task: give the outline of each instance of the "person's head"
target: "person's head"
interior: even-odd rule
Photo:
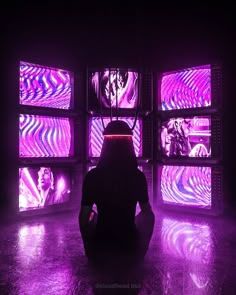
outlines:
[[[38,189],[41,190],[47,191],[49,189],[54,189],[54,181],[53,174],[50,168],[51,167],[40,167],[40,170],[38,172]]]
[[[110,122],[105,129],[103,135],[104,135],[104,139],[101,153],[98,165],[98,167],[105,167],[124,168],[128,169],[137,168],[137,161],[134,149],[132,137],[132,131],[126,122],[120,120],[116,120]]]

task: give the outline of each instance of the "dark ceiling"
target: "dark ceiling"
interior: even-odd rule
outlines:
[[[51,1],[32,3],[22,0],[18,6],[6,7],[3,11],[3,23],[5,35],[5,46],[8,55],[18,58],[26,58],[33,61],[43,61],[53,65],[60,64],[74,69],[79,69],[87,65],[114,64],[149,67],[165,68],[225,59],[232,55],[233,31],[233,10],[229,7],[211,4],[197,2],[193,5],[168,3],[164,5],[150,4],[148,2],[131,4],[119,2],[115,3],[97,2],[81,3],[76,4],[65,1],[63,3]]]

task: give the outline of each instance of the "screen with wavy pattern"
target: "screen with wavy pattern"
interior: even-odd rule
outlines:
[[[160,107],[162,111],[170,110],[185,109],[192,108],[207,107],[211,106],[211,70],[210,65],[199,67],[194,67],[175,72],[163,73],[160,79],[160,90],[159,97]]]
[[[181,166],[163,165],[161,168],[160,177],[160,181],[161,199],[163,204],[167,204],[185,206],[200,208],[211,209],[212,193],[212,188],[211,184],[212,180],[212,171],[211,167],[201,166]]]
[[[74,155],[73,141],[74,133],[72,122],[69,118],[59,117],[45,116],[25,114],[19,114],[19,158],[34,158],[47,157],[51,158],[56,157],[69,157]]]
[[[88,146],[89,150],[88,151],[89,157],[99,157],[101,152],[103,141],[103,126],[102,121],[100,117],[92,117],[89,123],[89,141]],[[135,153],[137,157],[141,157],[142,155],[142,122],[140,118],[138,118],[135,127],[133,131],[133,141]],[[123,120],[124,121],[132,128],[135,118],[133,117],[120,117],[119,120]],[[104,116],[103,121],[105,126],[110,122],[110,118]]]
[[[100,103],[101,102],[103,108],[116,108],[133,109],[137,106],[138,102],[138,92],[139,88],[138,83],[138,72],[127,69],[115,68],[113,69],[109,68],[105,68],[101,71],[89,71],[88,82],[88,102],[89,110],[94,110],[99,109]]]
[[[64,70],[52,68],[21,61],[19,68],[19,103],[22,105],[38,106],[43,107],[60,109],[64,109],[68,110],[73,108],[73,96],[72,92],[73,86],[73,76],[71,72]]]
[[[19,168],[19,211],[23,211],[43,208],[47,206],[66,202],[70,200],[71,186],[70,173],[69,169],[56,167],[46,166],[41,166],[37,167],[25,167]]]

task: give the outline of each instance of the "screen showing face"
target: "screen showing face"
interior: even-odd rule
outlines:
[[[19,72],[20,78],[19,76],[20,82],[19,103],[23,105],[27,105],[45,107],[55,108],[60,109],[72,109],[73,106],[72,101],[72,87],[73,81],[72,74],[68,71],[59,69],[55,69],[25,62],[20,62]]]
[[[45,166],[40,166],[42,167],[32,168],[24,167],[19,169],[19,211],[29,210],[43,208],[47,206],[66,202],[69,200],[71,188],[71,184],[69,170],[65,169]]]
[[[192,157],[211,157],[211,116],[195,116],[186,118],[181,117],[171,118],[166,121],[163,121],[161,125],[161,150],[163,155],[169,157],[177,157],[181,156]]]
[[[193,108],[203,107],[207,107],[211,105],[211,72],[210,65],[207,66],[191,68],[176,72],[168,73],[163,73],[161,80],[161,86],[160,101],[162,110],[171,110]]]
[[[32,157],[66,157],[73,156],[73,129],[69,118],[54,117],[46,116],[31,115],[27,114],[20,114],[19,119],[19,155],[21,158]]]
[[[101,101],[103,108],[117,108],[115,107],[129,109],[135,108],[138,102],[138,73],[134,71],[120,69],[119,67],[115,69],[105,69],[100,72],[90,72],[89,77],[89,91],[92,95],[88,98],[95,101],[93,102],[88,102],[98,106]]]
[[[103,141],[103,133],[104,127],[103,129],[102,119],[99,117],[93,117],[90,122],[89,141],[89,157],[100,157]],[[133,141],[135,153],[137,157],[141,157],[142,155],[142,123],[140,119],[137,119],[135,127],[133,131]],[[122,117],[117,119],[125,121],[132,129],[135,119],[136,118],[131,117]],[[110,122],[110,118],[109,118],[104,117],[103,120],[105,127]]]
[[[182,206],[211,209],[211,192],[212,188],[211,185],[211,167],[185,166],[179,166],[163,165],[161,172],[160,181],[161,197],[163,204],[180,205]]]

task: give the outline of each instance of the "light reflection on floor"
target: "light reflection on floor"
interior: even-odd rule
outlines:
[[[108,274],[94,269],[89,266],[84,254],[77,222],[77,212],[67,212],[50,216],[43,216],[2,225],[0,233],[1,240],[0,247],[0,294],[58,294],[119,294],[139,294],[185,294],[189,295],[200,294],[235,294],[236,286],[236,221],[229,217],[214,217],[192,216],[184,214],[161,211],[155,211],[156,218],[154,233],[143,265],[133,271],[125,269],[120,272],[114,269]]]

